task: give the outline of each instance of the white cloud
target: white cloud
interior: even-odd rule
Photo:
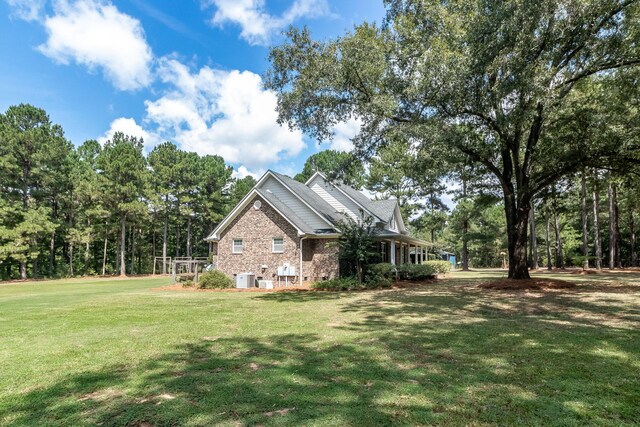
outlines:
[[[273,92],[263,90],[260,76],[248,71],[225,71],[204,67],[192,74],[188,67],[174,59],[162,58],[158,68],[158,76],[171,87],[160,99],[145,102],[147,112],[145,121],[156,128],[156,132],[166,139],[176,141],[183,149],[201,154],[219,154],[228,162],[242,165],[253,170],[279,161],[284,157],[295,157],[305,146],[302,133],[297,130],[290,130],[277,124],[276,97]]]
[[[110,128],[103,136],[98,138],[99,143],[104,146],[107,140],[111,140],[116,132],[121,132],[127,135],[143,139],[145,148],[149,148],[154,146],[161,142],[160,138],[156,135],[143,129],[133,118],[126,118],[122,117],[116,119],[110,124]]]
[[[352,140],[360,131],[361,125],[361,121],[352,117],[346,122],[339,123],[333,127],[333,137],[329,142],[330,148],[337,151],[343,151],[348,152],[353,150],[354,146]]]
[[[232,173],[232,177],[238,179],[242,179],[248,176],[250,176],[257,180],[257,179],[263,175],[266,171],[262,169],[255,172],[250,171],[244,166],[240,166],[238,169],[234,168],[234,169]]]
[[[13,10],[12,16],[14,16],[27,21],[35,21],[40,19],[46,2],[46,0],[6,0],[8,4]]]
[[[284,28],[300,18],[309,17],[328,16],[330,12],[326,0],[294,0],[293,4],[279,16],[275,16],[267,12],[264,0],[203,0],[203,6],[215,6],[216,10],[211,20],[214,25],[222,26],[228,22],[241,26],[240,36],[252,45],[267,45],[274,32]]]
[[[73,61],[87,67],[91,70],[101,69],[107,78],[120,90],[132,90],[147,86],[151,81],[151,65],[153,58],[152,51],[146,40],[143,28],[138,20],[121,12],[110,2],[95,0],[79,0],[71,3],[67,0],[59,0],[54,5],[54,15],[46,18],[43,23],[48,34],[48,40],[38,48],[43,54],[62,64],[68,64]]]

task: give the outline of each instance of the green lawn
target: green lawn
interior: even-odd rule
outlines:
[[[351,293],[200,293],[151,290],[166,283],[168,279],[82,280],[0,285],[0,425],[122,425],[145,426],[180,425],[382,425],[399,424],[490,425],[632,425],[640,420],[640,275],[625,274],[594,276],[562,275],[580,283],[574,290],[538,292],[498,292],[477,289],[478,282],[504,273],[488,271],[462,274],[414,289]]]

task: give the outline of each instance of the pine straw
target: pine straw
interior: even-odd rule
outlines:
[[[491,290],[528,290],[571,289],[576,287],[577,284],[561,280],[542,278],[534,278],[532,279],[519,280],[511,279],[501,279],[488,282],[484,282],[478,285],[479,288]]]

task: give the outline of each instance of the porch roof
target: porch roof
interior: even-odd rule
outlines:
[[[431,247],[435,245],[430,242],[403,234],[395,232],[388,230],[384,230],[375,234],[374,239],[377,240],[391,241],[392,240],[397,241],[402,243],[406,243],[414,245]]]

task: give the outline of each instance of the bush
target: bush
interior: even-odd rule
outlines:
[[[182,287],[185,288],[191,288],[195,286],[195,284],[192,280],[182,281]]]
[[[367,271],[367,277],[373,276],[374,277],[383,277],[390,280],[395,280],[397,272],[397,267],[389,263],[378,263],[376,264],[372,264],[368,266]]]
[[[225,274],[218,270],[214,270],[203,273],[199,278],[198,288],[203,289],[218,289],[233,288],[234,284],[233,280],[226,276]]]
[[[364,284],[359,284],[355,277],[348,277],[344,278],[340,278],[324,280],[312,283],[312,289],[327,290],[336,290],[334,291],[343,290],[341,291],[348,290],[362,289],[364,286]]]
[[[404,264],[397,267],[400,278],[407,280],[421,280],[433,278],[437,274],[435,268],[428,264]]]
[[[451,268],[451,264],[449,261],[439,260],[434,260],[432,261],[426,261],[422,264],[424,265],[428,265],[432,267],[438,275],[439,274],[446,274],[450,272]]]

